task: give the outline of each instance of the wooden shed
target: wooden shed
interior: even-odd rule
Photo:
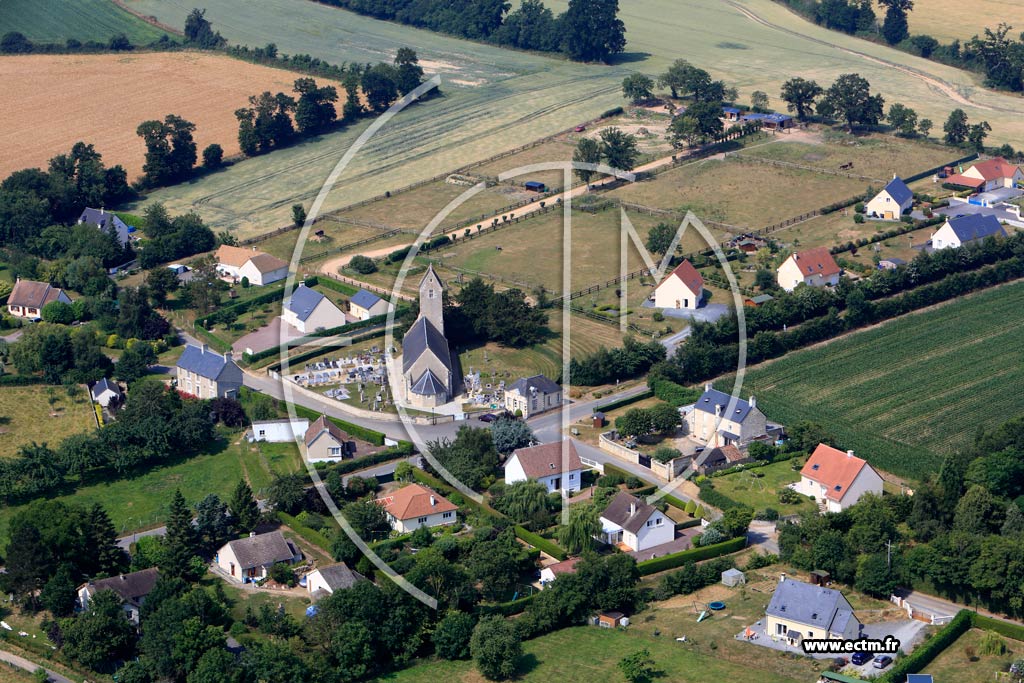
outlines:
[[[601,612],[597,618],[597,625],[602,628],[615,628],[621,626],[628,626],[629,622],[628,618],[620,612],[615,611]]]
[[[607,422],[605,415],[601,412],[595,412],[592,417],[592,426],[599,429],[606,426]]]

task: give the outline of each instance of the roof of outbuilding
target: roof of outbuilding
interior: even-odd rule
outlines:
[[[534,479],[576,470],[582,470],[583,466],[573,441],[571,440],[542,444],[518,449],[514,451],[512,457],[516,458],[528,478]],[[567,444],[565,456],[563,458],[563,444]]]
[[[429,349],[449,371],[452,367],[450,355],[446,338],[426,317],[421,316],[413,324],[402,340],[403,354],[403,372],[408,372],[416,361]]]
[[[382,301],[381,297],[361,288],[356,294],[352,296],[350,300],[351,304],[368,310],[374,306],[379,302]]]
[[[241,568],[246,569],[258,566],[268,565],[293,559],[298,553],[294,546],[286,539],[279,530],[232,541],[226,544],[232,551]]]
[[[619,491],[605,510],[601,517],[615,524],[632,533],[639,531],[645,523],[657,510],[652,506],[624,491]],[[631,505],[635,505],[634,510],[631,515]]]
[[[70,299],[61,289],[54,287],[47,282],[41,282],[19,279],[15,284],[7,300],[8,305],[35,308],[40,309],[48,303],[58,300],[62,295],[70,301]]]
[[[731,445],[722,446],[709,449],[705,448],[693,463],[695,467],[701,467],[707,465],[713,466],[716,462],[723,460],[727,463],[732,463],[746,459],[743,454],[735,445]]]
[[[893,200],[902,206],[906,201],[913,199],[913,194],[900,177],[895,177],[885,186],[884,191],[888,193]]]
[[[524,396],[528,394],[531,388],[536,389],[539,393],[548,394],[553,394],[561,391],[561,387],[556,383],[542,374],[538,374],[533,376],[519,379],[510,386],[506,391],[515,391]]]
[[[418,484],[410,484],[397,490],[391,494],[377,499],[378,503],[384,506],[385,510],[396,519],[403,520],[411,519],[438,513],[449,512],[457,510],[456,506],[438,493]]]
[[[285,301],[285,307],[294,313],[299,320],[304,321],[308,318],[319,303],[326,298],[324,294],[301,283],[293,292],[291,296]]]
[[[159,576],[159,568],[152,567],[143,570],[88,582],[87,584],[93,593],[105,590],[112,590],[124,601],[137,604],[152,591]]]
[[[997,235],[1006,236],[1005,231],[997,218],[992,215],[971,214],[956,218],[947,219],[948,224],[961,243]]]
[[[333,590],[337,590],[349,588],[359,581],[365,578],[360,574],[348,568],[346,564],[343,562],[319,568],[315,571],[319,573],[324,582]]]
[[[840,591],[810,584],[786,578],[777,585],[766,611],[767,615],[792,621],[822,629],[828,632],[843,632],[851,618],[855,618],[850,604]]]
[[[105,391],[109,390],[117,395],[121,395],[121,390],[118,384],[107,378],[102,378],[93,384],[91,391],[91,395],[94,399],[98,399]]]
[[[234,361],[207,348],[203,348],[188,344],[177,363],[178,367],[208,379],[218,379],[229,363],[234,365]]]

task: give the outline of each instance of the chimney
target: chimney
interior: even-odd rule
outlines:
[[[255,531],[250,531],[249,533],[249,537],[253,539],[256,535]]]
[[[781,573],[780,574],[780,580],[779,578],[780,583],[786,580],[786,574],[787,573],[783,572]]]
[[[723,406],[720,404],[716,404],[715,407],[715,413],[717,417],[721,417],[722,415],[723,410]]]
[[[101,216],[105,214],[105,209],[102,205],[100,211]]]
[[[430,504],[432,507],[436,506],[436,499],[434,495],[431,495],[430,498]]]
[[[748,402],[751,409],[752,408],[756,408],[756,399],[754,395],[751,395]]]
[[[233,359],[233,353],[231,350],[229,350],[223,353],[225,361],[232,361]]]
[[[208,344],[203,343],[201,349],[202,353],[204,354],[208,352],[209,348]]]
[[[851,458],[854,457],[854,451],[852,450],[847,450],[846,454],[848,455],[846,456]]]
[[[704,389],[707,393],[707,391],[711,391],[713,388],[713,383],[711,382],[706,382],[704,386]]]
[[[636,514],[636,502],[631,500],[630,505],[630,516],[632,516]]]

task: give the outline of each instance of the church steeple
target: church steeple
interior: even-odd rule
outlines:
[[[430,264],[419,286],[419,295],[420,317],[426,318],[443,336],[444,332],[443,311],[443,299],[444,285],[431,264]]]

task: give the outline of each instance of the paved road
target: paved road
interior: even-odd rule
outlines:
[[[25,658],[10,652],[4,650],[0,650],[0,660],[22,669],[30,673],[33,673],[40,668],[40,665]],[[57,683],[74,683],[72,680],[54,671],[47,669],[48,680]]]
[[[923,593],[906,588],[898,588],[894,593],[903,598],[914,607],[922,611],[929,612],[938,616],[953,616],[962,609],[968,609],[988,617],[1019,626],[1024,624],[1023,622],[1005,617],[974,606],[961,604],[944,598]]]

